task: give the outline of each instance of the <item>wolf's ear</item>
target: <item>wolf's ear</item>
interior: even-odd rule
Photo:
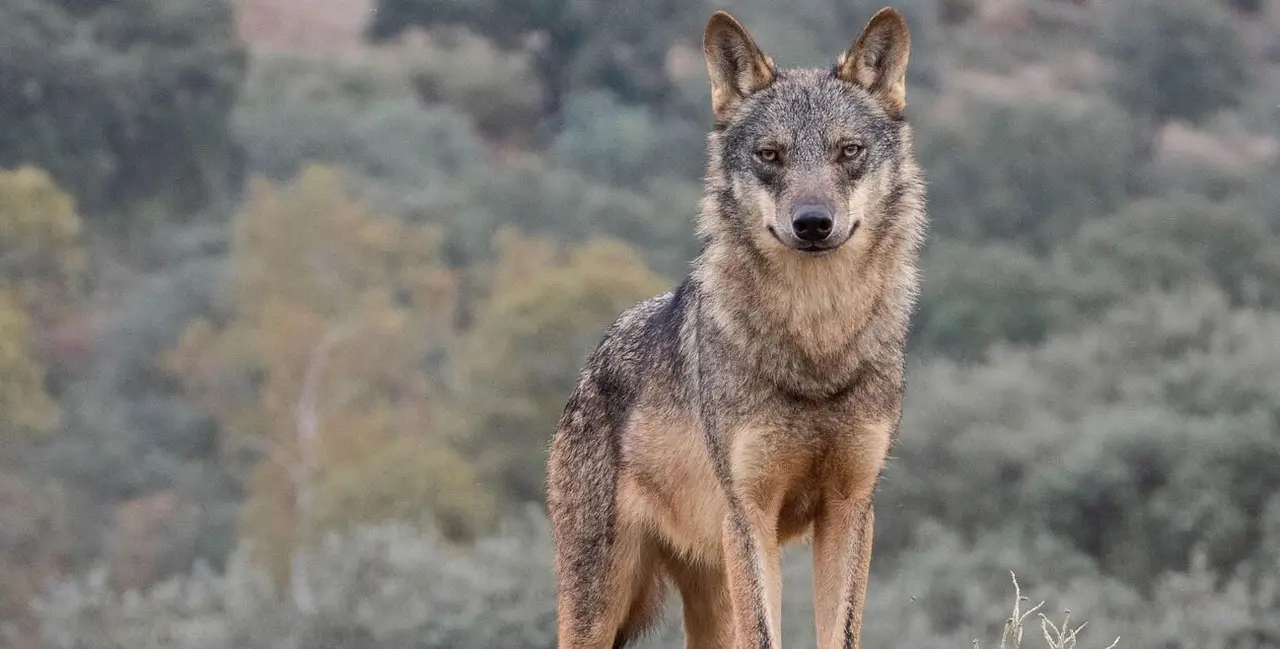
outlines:
[[[755,43],[744,27],[728,13],[722,10],[716,12],[709,20],[704,35],[704,49],[711,83],[713,112],[717,119],[723,119],[746,97],[770,85],[775,80],[775,68],[772,60]]]
[[[840,56],[836,65],[837,76],[866,90],[880,102],[890,116],[897,119],[902,117],[906,103],[906,72],[910,48],[910,33],[902,14],[889,7],[885,7],[876,13],[868,22],[861,35],[852,47]]]

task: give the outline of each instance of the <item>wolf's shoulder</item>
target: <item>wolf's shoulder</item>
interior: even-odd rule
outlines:
[[[687,276],[676,286],[670,290],[637,303],[622,313],[605,332],[595,356],[641,363],[650,362],[660,356],[667,356],[676,353],[682,332],[695,307],[698,289],[693,279]]]

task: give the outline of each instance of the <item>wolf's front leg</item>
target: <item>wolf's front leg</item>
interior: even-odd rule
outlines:
[[[732,507],[723,527],[723,544],[733,616],[735,645],[738,649],[780,649],[781,597],[781,573],[776,511],[758,506],[752,503],[746,503]]]
[[[818,649],[859,649],[860,630],[872,549],[874,518],[873,504],[868,496],[826,502],[815,523],[813,550],[814,572],[814,599]]]
[[[815,619],[819,649],[859,649],[861,624],[872,552],[874,529],[874,491],[897,425],[897,410],[894,414],[876,422],[866,422],[855,427],[848,436],[840,440],[829,461],[822,488],[822,500],[814,521],[813,544]]]

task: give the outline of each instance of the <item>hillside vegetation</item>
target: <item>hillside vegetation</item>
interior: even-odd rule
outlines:
[[[0,10],[0,276],[0,600],[0,645],[26,649],[171,648],[535,649],[555,646],[551,549],[541,503],[546,442],[585,356],[621,310],[676,283],[698,250],[692,231],[711,115],[699,37],[713,9],[729,8],[782,65],[827,65],[884,0],[693,0],[378,0],[355,43],[285,33],[279,24],[249,24],[228,0],[5,0]],[[1079,647],[1218,649],[1280,648],[1280,71],[1280,0],[898,0],[914,31],[907,107],[930,188],[922,302],[913,324],[905,422],[882,487],[864,646],[994,647],[1009,615],[1010,575],[1051,620],[1088,620]],[[786,554],[785,631],[789,646],[813,646],[808,549]],[[646,646],[677,646],[678,606]],[[272,10],[306,18],[306,3],[274,2]],[[1042,640],[1035,617],[1026,619],[1026,647]]]

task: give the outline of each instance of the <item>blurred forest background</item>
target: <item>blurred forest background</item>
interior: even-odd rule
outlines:
[[[676,282],[697,250],[692,228],[710,118],[700,31],[714,8],[730,8],[782,65],[825,65],[851,43],[880,0],[137,0],[5,0],[0,3],[0,588],[0,646],[22,649],[211,648],[531,649],[555,646],[551,549],[541,503],[545,444],[582,361],[618,312]],[[865,646],[960,647],[997,636],[1012,595],[1011,569],[1031,597],[1090,621],[1085,642],[1155,649],[1255,649],[1280,645],[1280,0],[896,0],[915,33],[908,97],[930,190],[932,231],[924,254],[925,290],[914,325],[905,427],[882,489]],[[787,553],[786,629],[790,646],[812,646],[808,550]],[[646,646],[679,646],[678,606]]]

